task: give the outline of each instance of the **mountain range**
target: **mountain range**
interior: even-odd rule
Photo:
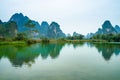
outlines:
[[[64,34],[63,32],[60,28],[60,25],[56,22],[51,22],[51,25],[50,23],[49,25],[47,21],[42,21],[41,24],[38,22],[29,18],[30,17],[25,16],[21,13],[14,13],[16,14],[12,15],[8,22],[2,22],[0,19],[0,38],[12,38],[16,37],[18,33],[22,33],[26,34],[27,38],[44,38],[55,39],[67,37],[66,36],[65,32]],[[102,24],[102,28],[98,28],[98,30],[94,33],[88,33],[86,37],[86,38],[90,38],[95,35],[102,34],[119,34],[120,32],[120,28],[117,24],[114,28],[112,25],[110,21],[108,20],[107,20]],[[81,34],[74,32],[72,36],[74,37],[75,36],[80,36]],[[71,36],[69,33],[68,36]]]
[[[0,38],[13,38],[17,36],[17,24],[16,23],[12,21],[8,22],[2,22],[0,19]]]
[[[51,38],[55,39],[64,37],[66,36],[60,28],[60,26],[57,22],[53,22],[50,24],[47,23],[49,22],[43,21],[41,24],[41,25],[36,21],[30,19],[29,17],[25,16],[21,13],[15,13],[15,14],[11,16],[10,20],[7,22],[2,22],[0,19],[0,30],[1,28],[0,33],[3,32],[7,33],[5,32],[7,31],[3,31],[2,28],[5,28],[6,25],[12,22],[13,25],[13,21],[15,26],[16,24],[14,31],[11,31],[11,33],[15,31],[16,31],[16,35],[18,33],[24,33],[26,34],[28,38]],[[0,37],[4,37],[6,36],[0,35]],[[9,24],[9,28],[11,27]],[[14,34],[13,36],[15,37]]]
[[[114,28],[112,25],[110,21],[108,20],[107,20],[103,23],[102,28],[98,28],[98,30],[94,33],[89,33],[87,34],[87,38],[90,38],[95,35],[102,34],[119,34],[120,32],[120,28],[117,24]]]

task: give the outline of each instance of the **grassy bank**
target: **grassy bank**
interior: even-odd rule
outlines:
[[[118,44],[118,42],[109,42],[104,40],[92,39],[88,39],[84,40],[86,39],[80,40],[70,40],[64,39],[60,39],[54,40],[56,39],[49,39],[51,40],[47,39],[40,39],[34,40],[30,39],[32,40],[29,39],[29,40],[15,41],[0,41],[0,45],[24,45],[38,43],[75,43],[86,42],[90,42],[101,43],[105,43]],[[120,44],[120,43],[119,42],[119,44]]]
[[[74,43],[87,42],[108,42],[104,40],[100,40],[94,39],[95,40],[88,39],[76,40],[66,40],[68,39],[62,40],[60,39],[55,41],[59,42],[63,42],[70,43]],[[54,41],[53,39],[52,43]]]
[[[27,45],[25,41],[3,41],[1,42],[0,40],[0,45],[12,45],[19,46],[23,46]]]

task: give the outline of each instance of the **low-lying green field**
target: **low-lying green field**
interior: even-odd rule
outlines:
[[[11,42],[6,41],[2,41],[1,43],[0,41],[0,44],[26,44],[26,42],[24,41],[9,41]]]
[[[105,43],[116,44],[120,44],[119,42],[110,42],[103,40],[96,40],[98,39],[90,40],[92,39],[88,40],[90,39],[86,40],[82,39],[84,40],[70,40],[64,39],[60,39],[54,40],[56,39],[52,39],[48,40],[50,39],[44,40],[40,39],[36,40],[31,40],[33,39],[29,40],[17,41],[0,41],[0,45],[24,45],[38,43],[75,43],[86,42],[90,42],[101,43]]]

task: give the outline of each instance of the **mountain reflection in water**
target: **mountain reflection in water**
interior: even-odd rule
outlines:
[[[117,43],[117,45],[113,44],[97,43],[75,43],[77,44],[73,43],[75,44],[68,43],[70,44],[66,43],[68,44],[63,43],[61,44],[53,43],[49,43],[51,44],[35,44],[28,46],[21,47],[10,45],[1,45],[0,48],[0,61],[3,57],[4,58],[10,59],[9,60],[14,67],[22,67],[22,65],[26,65],[30,66],[34,63],[36,58],[39,56],[41,56],[42,59],[47,59],[50,55],[51,59],[55,59],[59,56],[62,49],[65,45],[69,46],[72,45],[75,51],[75,48],[81,48],[83,47],[92,48],[90,49],[94,48],[98,50],[98,53],[102,53],[102,57],[107,61],[111,59],[111,58],[114,53],[117,57],[120,53],[120,47]],[[87,44],[87,46],[85,45]]]
[[[65,44],[33,44],[33,45],[21,47],[19,47],[11,45],[0,46],[0,59],[3,58],[8,58],[10,62],[11,62],[14,67],[20,67],[24,64],[28,64],[26,65],[31,66],[31,64],[35,62],[35,58],[37,58],[40,54],[42,58],[42,59],[46,59],[49,55],[52,59],[54,59],[59,56],[60,51],[64,45]]]
[[[99,51],[97,52],[102,53],[102,57],[107,61],[111,59],[111,58],[114,53],[117,57],[120,53],[120,45],[118,44],[102,43],[88,43],[86,44],[92,48],[94,47]]]

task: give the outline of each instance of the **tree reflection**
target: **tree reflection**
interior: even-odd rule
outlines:
[[[61,50],[64,45],[65,44],[57,44],[53,43],[55,44],[42,44],[38,46],[40,46],[39,50],[40,48],[40,52],[43,59],[45,59],[49,56],[48,55],[50,55],[50,57],[54,59],[54,58],[58,57],[59,54]]]
[[[73,43],[73,47],[76,48],[84,45],[85,42],[82,42],[78,43]]]
[[[97,48],[99,53],[101,52],[104,59],[106,60],[110,60],[113,54],[117,55],[116,56],[120,54],[120,48],[119,44],[115,44],[107,43],[90,43],[91,46],[93,47],[93,46]]]
[[[55,43],[51,43],[49,44],[35,44],[27,46],[21,46],[21,47],[10,45],[4,45],[0,46],[0,61],[3,58],[7,58],[11,63],[14,67],[22,67],[24,65],[32,66],[33,63],[35,63],[35,59],[39,56],[41,56],[42,59],[48,59],[46,58],[51,57],[53,59],[57,58],[59,55],[61,50],[65,44],[64,43],[60,44]],[[103,58],[106,60],[110,60],[113,54],[117,55],[116,56],[120,54],[120,47],[119,45],[104,43],[87,43],[87,46],[93,48],[93,47],[97,48],[98,52],[101,53],[102,53]],[[84,43],[75,43],[77,44],[72,44],[74,48],[81,47],[79,46],[84,46]]]
[[[18,47],[11,45],[0,46],[0,59],[3,58],[8,58],[10,62],[11,62],[14,67],[22,67],[22,65],[26,65],[30,66],[34,63],[36,58],[37,58],[40,54],[43,59],[47,59],[48,55],[49,56],[53,59],[59,56],[59,54],[61,50],[64,45],[65,44],[58,44],[52,43],[54,44],[34,44],[34,45]]]

